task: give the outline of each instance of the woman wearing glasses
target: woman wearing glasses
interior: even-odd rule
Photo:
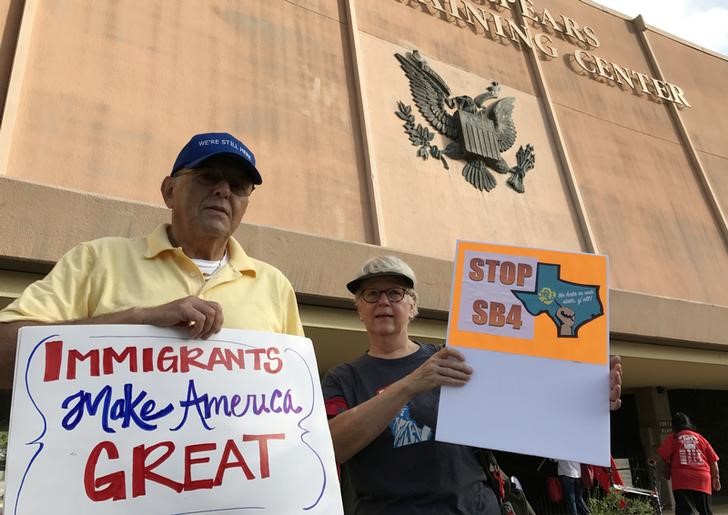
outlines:
[[[463,386],[473,371],[458,351],[411,340],[408,334],[408,326],[418,313],[414,271],[397,257],[377,257],[365,263],[361,273],[346,286],[355,296],[355,305],[367,332],[369,343],[368,352],[353,361],[331,369],[323,379],[323,389],[337,461],[342,464],[343,480],[351,486],[353,514],[429,515],[472,514],[499,515],[500,508],[493,490],[488,486],[483,468],[471,447],[433,441],[440,385]]]

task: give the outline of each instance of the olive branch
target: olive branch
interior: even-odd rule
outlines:
[[[397,101],[398,109],[394,114],[405,122],[403,126],[408,137],[413,146],[419,147],[417,151],[417,156],[425,160],[430,156],[441,161],[445,169],[449,171],[449,166],[441,151],[436,145],[432,145],[431,142],[434,138],[435,134],[426,127],[419,123],[415,126],[415,118],[412,112],[412,107],[407,105],[400,101]]]

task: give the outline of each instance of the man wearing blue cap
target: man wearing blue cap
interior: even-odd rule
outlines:
[[[151,234],[142,238],[104,238],[80,244],[65,254],[45,278],[30,285],[17,300],[0,312],[0,386],[10,385],[18,330],[21,326],[58,323],[89,324],[149,324],[163,327],[186,326],[190,338],[207,338],[224,327],[303,335],[293,288],[281,272],[272,266],[249,257],[232,235],[239,226],[253,191],[262,181],[253,153],[240,141],[226,133],[207,133],[194,136],[180,152],[169,176],[162,181],[161,192],[165,203],[171,210],[171,224],[162,224]]]

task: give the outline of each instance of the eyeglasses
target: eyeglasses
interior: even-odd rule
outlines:
[[[250,178],[246,174],[236,170],[223,170],[216,168],[198,168],[196,169],[182,169],[174,176],[190,175],[194,181],[201,185],[208,187],[216,185],[222,180],[228,183],[230,190],[234,195],[242,197],[249,197],[255,189],[255,186]]]
[[[387,299],[391,302],[396,303],[401,302],[407,292],[404,288],[395,287],[384,290],[380,290],[372,288],[363,289],[360,294],[361,299],[368,303],[374,303],[378,302],[382,294],[385,294]]]

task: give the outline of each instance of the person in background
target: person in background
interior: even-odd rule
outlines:
[[[719,491],[721,487],[718,464],[718,457],[711,445],[702,435],[698,433],[687,415],[681,412],[676,412],[672,418],[672,433],[665,438],[658,449],[658,453],[665,463],[667,479],[671,479],[673,493],[675,501],[675,515],[689,515],[696,511],[701,515],[712,515],[711,502],[712,491]]]
[[[583,496],[583,488],[581,476],[581,464],[574,461],[559,460],[557,464],[557,475],[562,486],[563,498],[565,504],[569,515],[589,515],[590,511],[585,502]]]

